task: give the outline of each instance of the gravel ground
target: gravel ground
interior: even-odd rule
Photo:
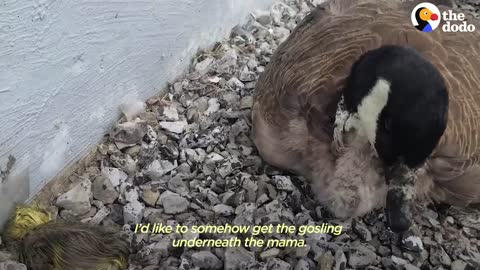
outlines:
[[[257,270],[278,269],[282,270],[333,269],[453,269],[480,269],[480,212],[453,208],[431,209],[419,209],[415,219],[417,227],[400,237],[387,229],[382,211],[372,213],[361,219],[343,221],[335,220],[321,207],[315,205],[309,188],[300,177],[276,169],[262,162],[249,136],[252,96],[256,80],[277,47],[297,24],[310,10],[316,1],[287,0],[272,6],[270,11],[256,12],[246,24],[234,28],[230,39],[217,43],[213,48],[200,52],[193,62],[188,74],[171,85],[167,96],[150,98],[145,104],[139,101],[123,105],[124,116],[111,130],[105,143],[98,146],[95,163],[71,176],[82,182],[55,200],[59,219],[76,219],[95,224],[116,226],[130,236],[132,251],[129,269],[228,269]],[[306,247],[252,248],[237,247],[221,248],[174,248],[170,242],[175,239],[225,239],[231,236],[223,234],[133,234],[134,223],[153,223],[194,225],[205,224],[262,225],[280,223],[297,226],[327,223],[342,225],[344,230],[340,235],[316,234],[294,237],[305,240]],[[0,270],[27,269],[11,260],[7,252],[0,251]],[[478,14],[479,0],[461,1],[461,8]],[[282,234],[257,237],[281,239],[293,237]]]

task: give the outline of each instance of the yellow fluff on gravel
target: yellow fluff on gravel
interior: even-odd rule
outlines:
[[[107,227],[74,221],[56,221],[48,210],[38,205],[29,206],[21,205],[16,207],[8,222],[4,232],[5,241],[12,254],[15,254],[19,261],[27,265],[29,270],[119,270],[128,268],[129,244],[118,232]]]
[[[7,226],[6,231],[6,236],[13,240],[18,240],[22,239],[31,231],[39,226],[47,223],[52,220],[51,214],[45,209],[37,205],[29,206],[22,205],[16,207],[14,212]]]

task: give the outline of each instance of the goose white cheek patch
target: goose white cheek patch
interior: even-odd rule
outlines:
[[[338,146],[343,145],[343,134],[345,123],[349,117],[350,114],[348,112],[345,108],[343,94],[338,104],[335,118],[334,129],[334,144]]]
[[[378,121],[380,114],[388,102],[388,98],[390,93],[390,84],[386,79],[379,78],[376,83],[369,93],[362,101],[357,110],[358,112],[358,117],[365,133],[373,147],[375,149],[376,134]]]
[[[338,149],[343,148],[344,144],[344,133],[353,130],[359,131],[359,120],[357,114],[352,114],[347,111],[344,104],[344,97],[342,96],[338,104],[335,118],[334,129],[334,144]]]
[[[376,153],[375,144],[378,121],[380,114],[388,102],[388,98],[390,93],[390,84],[387,80],[380,78],[372,88],[367,96],[364,97],[357,109],[357,113],[353,114],[349,113],[345,108],[343,95],[339,102],[337,108],[334,127],[334,140],[337,145],[342,145],[343,133],[355,129],[358,131],[359,135],[366,135]]]
[[[337,106],[336,116],[334,126],[334,143],[338,150],[344,146],[344,136],[346,132],[355,131],[356,135],[364,136],[363,131],[361,127],[361,123],[357,113],[353,114],[347,111],[344,105],[344,99],[343,95]]]

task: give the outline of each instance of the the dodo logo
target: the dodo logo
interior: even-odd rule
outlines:
[[[413,25],[419,30],[423,32],[430,32],[434,30],[439,26],[441,18],[440,17],[440,12],[438,8],[434,5],[430,3],[421,3],[414,8],[411,14],[411,20]]]
[[[440,24],[442,19],[444,22],[442,28],[442,32],[471,32],[475,31],[475,26],[472,24],[468,24],[465,20],[465,14],[461,13],[455,13],[451,10],[445,11],[441,14],[440,11],[436,6],[427,2],[423,2],[425,3],[418,4],[413,10],[411,14],[411,19],[412,23],[419,31],[426,32],[430,32],[436,29]]]

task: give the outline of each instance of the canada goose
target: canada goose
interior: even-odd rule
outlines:
[[[428,33],[420,32],[411,24],[410,14],[415,6],[414,2],[333,0],[314,9],[292,32],[288,39],[280,45],[257,82],[252,111],[252,137],[262,158],[271,165],[298,173],[311,181],[312,190],[320,203],[324,204],[336,217],[343,218],[361,216],[376,208],[385,207],[388,225],[395,232],[402,232],[410,228],[409,204],[414,198],[420,203],[434,202],[469,207],[480,207],[480,101],[480,33],[443,33],[440,28]],[[439,5],[441,11],[447,8]]]
[[[433,29],[429,22],[431,19],[431,21],[435,21],[439,19],[439,14],[436,14],[429,9],[424,7],[421,7],[416,10],[415,14],[415,18],[418,23],[419,24],[415,27],[419,30],[425,32],[431,32]]]
[[[28,269],[37,270],[117,270],[127,269],[128,261],[129,247],[127,242],[116,233],[103,226],[77,222],[61,222],[53,221],[51,213],[47,209],[37,205],[31,206],[18,205],[8,222],[3,236],[8,247]]]

